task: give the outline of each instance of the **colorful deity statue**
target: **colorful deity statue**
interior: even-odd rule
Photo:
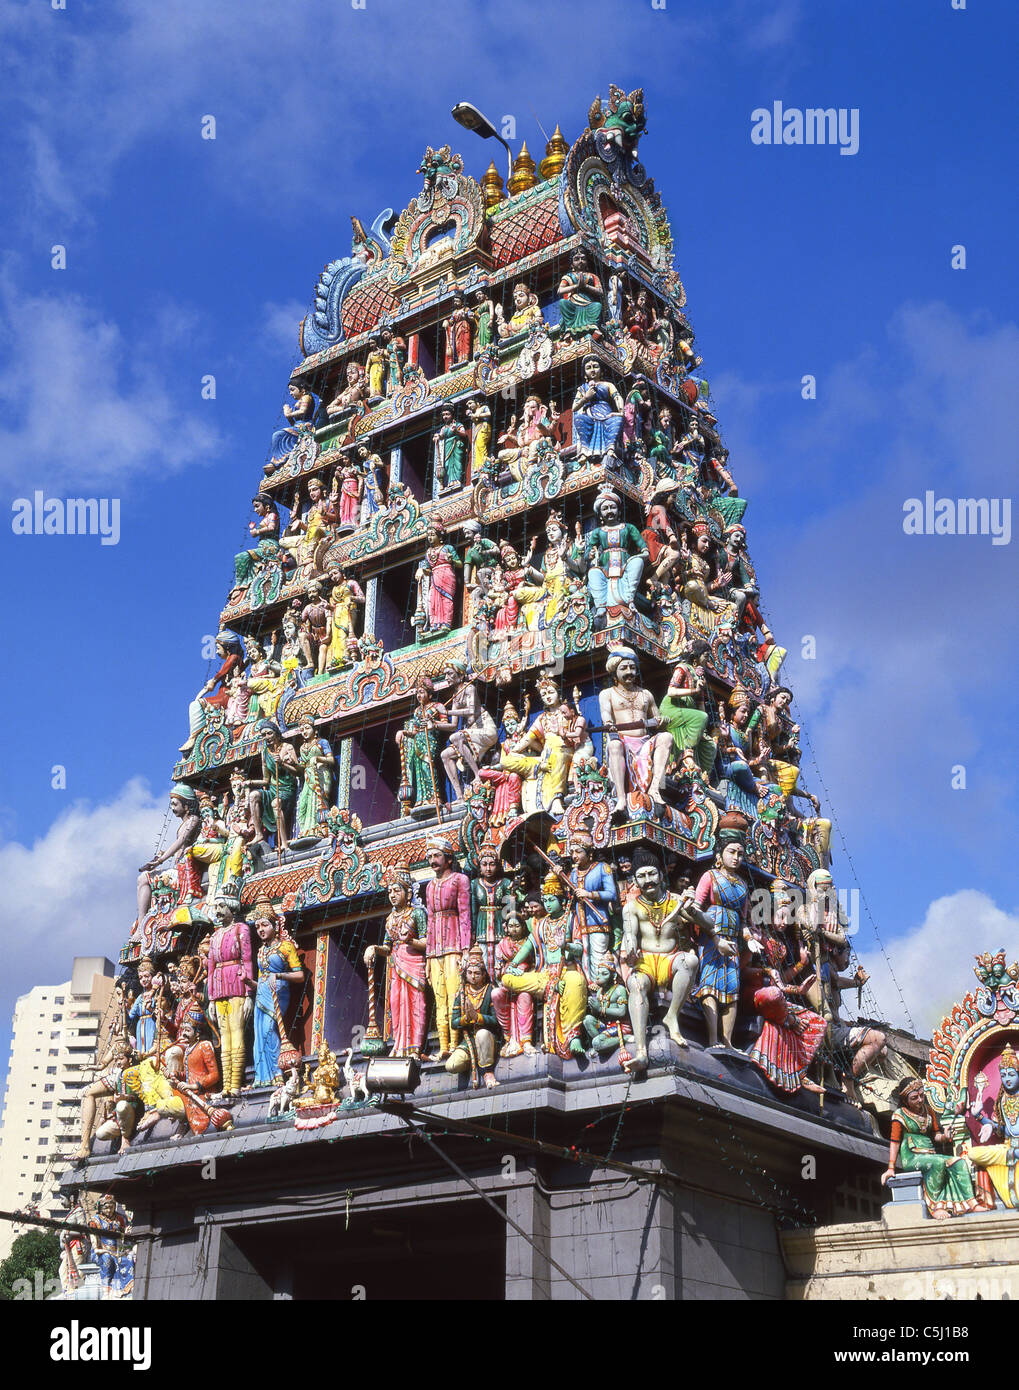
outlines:
[[[330,584],[329,601],[331,609],[329,617],[329,639],[326,658],[326,669],[331,671],[345,668],[356,660],[359,647],[356,631],[357,609],[365,604],[365,593],[356,580],[347,576],[339,566],[331,566],[327,576]]]
[[[94,1229],[91,1244],[94,1260],[98,1267],[103,1287],[107,1293],[129,1294],[133,1287],[135,1261],[134,1250],[126,1245],[127,1219],[117,1207],[115,1196],[108,1193],[100,1197],[97,1207],[88,1224]]]
[[[407,356],[406,342],[402,336],[395,334],[388,326],[383,328],[381,336],[383,349],[386,355],[386,395],[391,396],[404,385]]]
[[[643,89],[636,89],[628,94],[610,83],[608,108],[603,106],[600,96],[596,97],[589,111],[588,120],[599,155],[611,171],[613,184],[618,186],[626,181],[641,183],[642,179],[635,163],[636,150],[640,137],[646,129]]]
[[[457,586],[456,570],[461,567],[461,562],[453,546],[445,543],[445,528],[438,522],[432,522],[427,533],[428,546],[418,565],[415,576],[417,584],[417,600],[413,621],[420,639],[443,636],[453,626]]]
[[[390,910],[385,923],[385,939],[381,944],[368,946],[364,954],[365,964],[371,966],[377,955],[387,958],[384,1035],[392,1040],[391,1055],[395,1057],[421,1057],[425,1047],[428,1007],[426,989],[427,920],[425,911],[413,901],[413,882],[405,866],[399,865],[387,870],[386,877]]]
[[[514,746],[525,730],[530,705],[527,699],[523,719],[511,701],[506,702],[503,712],[503,728],[505,736],[498,749],[498,759],[495,766],[481,768],[479,774],[480,781],[492,791],[492,798],[488,811],[487,823],[491,830],[500,830],[521,813],[522,776],[503,763],[504,756],[512,758]]]
[[[500,1030],[493,999],[493,988],[482,949],[473,947],[468,951],[460,985],[453,1000],[450,1026],[458,1040],[445,1063],[446,1072],[457,1073],[469,1070],[473,1087],[483,1083],[488,1089],[498,1084],[494,1072]]]
[[[649,556],[648,548],[641,534],[633,524],[623,522],[619,496],[610,486],[602,485],[592,507],[601,524],[584,537],[588,565],[587,582],[595,614],[606,614],[609,609],[625,611],[632,609]]]
[[[470,676],[466,664],[457,660],[450,660],[444,667],[443,675],[452,688],[451,696],[446,705],[447,720],[444,726],[451,730],[447,746],[441,754],[441,762],[452,788],[454,801],[462,800],[463,794],[460,779],[460,764],[470,772],[474,780],[480,777],[480,765],[497,743],[497,730],[494,720],[481,701],[477,684]]]
[[[702,876],[697,886],[695,904],[711,921],[715,931],[699,945],[699,970],[695,997],[700,1001],[707,1027],[708,1045],[731,1048],[740,990],[740,950],[745,945],[751,954],[758,954],[762,947],[748,932],[749,885],[744,873],[746,821],[738,815],[720,817],[716,840],[715,866]]]
[[[270,449],[270,463],[272,468],[278,467],[280,463],[293,449],[304,431],[312,427],[319,407],[318,399],[308,388],[293,382],[288,388],[289,401],[282,407],[287,424],[273,434]]]
[[[197,839],[201,829],[197,795],[194,789],[183,782],[172,786],[169,799],[170,814],[181,822],[179,831],[168,848],[147,861],[140,869],[137,884],[137,928],[141,926],[151,907],[154,886],[163,882],[174,882],[180,898],[200,895],[200,888],[187,852]],[[161,865],[173,863],[173,869],[157,873]]]
[[[559,416],[554,404],[546,405],[538,395],[531,394],[525,399],[519,423],[515,414],[510,418],[507,428],[499,437],[495,459],[498,466],[497,482],[502,485],[512,482],[521,482],[538,459],[542,446],[554,440],[558,426]]]
[[[283,1061],[291,1064],[294,1054],[287,1035],[285,1020],[293,990],[305,980],[304,969],[295,943],[286,931],[283,918],[267,900],[257,902],[247,920],[258,940],[255,978],[248,976],[243,981],[246,988],[254,991],[253,1023],[254,1085],[273,1085],[280,1078],[282,1053],[287,1054]]]
[[[331,513],[335,514],[338,533],[345,534],[355,529],[360,524],[364,486],[364,478],[358,458],[349,457],[334,472],[330,504]]]
[[[466,479],[466,471],[469,448],[469,440],[466,428],[455,419],[452,409],[444,407],[440,413],[440,427],[432,436],[435,449],[435,469],[440,493],[453,491],[463,486]]]
[[[600,277],[592,271],[588,257],[583,250],[577,249],[571,258],[570,270],[562,277],[558,287],[560,320],[564,333],[570,336],[579,336],[592,331],[598,337],[597,330],[604,308],[604,291]]]
[[[547,672],[536,684],[543,708],[531,725],[509,750],[501,753],[499,763],[500,770],[516,774],[531,793],[532,805],[527,809],[543,809],[555,815],[563,812],[562,798],[568,784],[573,756],[587,738],[587,720],[564,699],[556,681]]]
[[[246,924],[236,920],[233,906],[221,899],[212,909],[217,924],[209,942],[207,993],[220,1037],[223,1090],[220,1100],[228,1102],[237,1098],[243,1084],[246,1059],[245,1026],[252,1013],[251,981],[253,964],[250,933]]]
[[[617,1048],[625,1049],[632,1039],[632,1029],[628,1013],[628,992],[610,958],[595,968],[588,995],[587,1012],[583,1021],[583,1029],[590,1052],[597,1056],[607,1056]]]
[[[572,889],[573,937],[582,947],[581,964],[589,984],[594,984],[596,972],[608,960],[616,945],[616,926],[619,904],[618,892],[611,869],[605,863],[595,859],[593,840],[588,833],[575,833],[570,839],[569,850],[573,866],[567,876]]]
[[[384,346],[381,333],[375,332],[371,337],[365,365],[368,387],[368,400],[378,400],[384,397],[386,373],[389,360],[389,355]]]
[[[264,720],[255,729],[263,740],[261,752],[261,778],[249,781],[249,810],[251,821],[256,830],[255,844],[266,845],[266,832],[275,833],[278,850],[282,851],[289,847],[289,825],[297,793],[298,781],[304,770],[296,749],[284,740],[279,728],[272,721]]]
[[[220,662],[218,669],[205,683],[189,707],[189,734],[180,751],[183,755],[191,750],[201,732],[208,722],[210,710],[225,711],[230,695],[228,682],[237,673],[243,670],[245,659],[243,645],[240,639],[230,632],[222,631],[217,636],[215,644],[216,655]]]
[[[503,914],[510,904],[515,904],[510,877],[505,874],[497,848],[490,843],[482,845],[478,852],[478,873],[471,881],[472,928],[474,946],[480,948],[489,979],[497,979],[497,949],[501,940]]]
[[[501,983],[493,990],[493,1002],[504,1041],[502,1056],[507,1059],[523,1054],[534,1055],[537,1050],[533,1043],[534,1013],[534,1000],[530,993],[507,990]],[[515,898],[507,897],[501,918],[502,934],[496,945],[492,978],[501,981],[505,972],[530,935],[527,921],[519,909]]]
[[[697,909],[690,892],[674,893],[669,889],[656,853],[639,848],[632,860],[636,891],[623,905],[623,930],[619,956],[631,968],[627,981],[629,1015],[634,1039],[629,1068],[638,1071],[647,1067],[647,1028],[653,992],[657,987],[671,990],[671,999],[664,1021],[671,1040],[679,1047],[688,1046],[677,1024],[679,1015],[696,982],[699,968],[695,942],[701,929],[714,941],[714,923]],[[721,948],[726,954],[735,949],[726,944]]]
[[[948,1139],[927,1107],[922,1079],[910,1076],[901,1083],[897,1094],[901,1103],[892,1116],[888,1167],[880,1177],[883,1185],[895,1174],[898,1163],[905,1172],[920,1171],[922,1178],[924,1200],[931,1218],[942,1220],[975,1211],[986,1205],[975,1191],[968,1159],[963,1155],[948,1156],[938,1152],[936,1144]]]
[[[325,738],[317,737],[314,722],[310,717],[305,717],[299,725],[300,743],[298,756],[303,772],[300,792],[297,803],[297,834],[302,837],[308,836],[321,838],[325,835],[324,824],[329,809],[332,784],[335,773],[336,760],[329,742]]]
[[[119,1035],[112,1038],[109,1046],[99,1065],[99,1075],[82,1091],[80,1141],[76,1156],[76,1163],[87,1159],[91,1151],[92,1140],[103,1123],[102,1112],[110,1101],[114,1104],[124,1097],[123,1072],[138,1061],[137,1053],[130,1037]],[[146,963],[151,981],[151,961]]]
[[[492,435],[491,410],[487,403],[482,401],[469,401],[465,407],[465,414],[471,427],[470,464],[472,477],[478,478],[484,473],[489,456]]]
[[[986,1174],[1001,1205],[1009,1209],[1019,1209],[1019,1177],[1016,1172],[1019,1161],[1019,1058],[1011,1044],[1006,1044],[997,1058],[999,1087],[997,1095],[991,1102],[986,1099],[988,1080],[985,1073],[979,1072],[974,1079],[974,1096],[968,1110],[980,1123],[979,1143],[965,1145],[963,1151],[981,1178]]]
[[[537,297],[530,289],[526,283],[521,281],[515,284],[512,292],[513,312],[509,320],[505,319],[502,305],[497,302],[495,308],[497,333],[500,339],[506,339],[526,332],[543,321]]]
[[[233,1121],[229,1111],[212,1103],[209,1097],[219,1089],[220,1071],[212,1043],[202,1036],[207,1021],[200,1007],[196,1004],[187,1010],[182,1018],[176,1042],[164,1053],[163,1072],[176,1103],[172,1110],[164,1104],[158,1104],[146,1113],[138,1127],[139,1131],[161,1114],[183,1121],[192,1134],[204,1134],[208,1129],[227,1130],[233,1129]]]
[[[133,1046],[140,1053],[150,1052],[156,1045],[157,1036],[163,1027],[162,1018],[164,1007],[163,995],[165,984],[164,976],[156,973],[151,958],[143,957],[138,963],[138,973],[139,991],[128,1007],[126,1018],[128,1026],[133,1028]]]
[[[320,675],[324,673],[328,661],[331,614],[329,604],[324,595],[322,581],[314,580],[308,585],[308,601],[301,611],[300,620],[301,647],[306,668]]]
[[[453,367],[471,360],[472,350],[472,338],[475,326],[474,316],[467,306],[463,292],[458,289],[453,292],[451,309],[444,323],[445,353],[445,369],[449,372]]]
[[[438,807],[443,799],[437,775],[439,765],[438,730],[449,725],[445,707],[433,699],[434,687],[430,677],[419,678],[415,688],[416,702],[414,709],[395,736],[401,759],[401,781],[398,795],[405,814]]]
[[[326,406],[326,413],[331,419],[357,406],[370,397],[370,387],[364,368],[356,361],[352,360],[347,363],[345,373],[346,384]]]
[[[600,692],[599,701],[602,723],[607,735],[607,763],[615,795],[614,814],[627,815],[629,799],[635,798],[638,806],[643,800],[659,814],[664,807],[662,783],[673,748],[673,735],[663,725],[653,694],[640,685],[640,673],[636,654],[630,647],[611,648],[606,663],[606,671],[614,683]]]
[[[581,459],[615,457],[624,421],[624,400],[615,384],[603,379],[600,360],[593,355],[586,358],[583,365],[585,381],[577,390],[572,404],[573,442]]]
[[[475,355],[479,355],[492,344],[495,321],[495,305],[485,289],[480,289],[475,292],[473,299],[473,312],[476,328],[474,349]]]
[[[328,537],[332,512],[321,477],[311,477],[307,483],[307,496],[303,504],[297,497],[290,518],[280,538],[280,547],[303,574],[307,575],[314,571],[319,550]]]
[[[471,944],[470,886],[467,876],[454,868],[454,853],[451,841],[443,836],[434,836],[427,841],[427,859],[434,876],[426,885],[425,893],[427,925],[427,972],[435,1007],[435,1015],[439,1041],[439,1060],[445,1060],[459,1040],[452,1018],[452,1008],[460,983],[460,959]]]
[[[683,773],[699,781],[708,781],[715,762],[717,745],[707,734],[708,714],[705,705],[707,686],[704,664],[709,654],[708,644],[700,639],[692,639],[684,646],[671,676],[666,696],[659,707],[663,727],[672,735],[674,752],[679,757]]]
[[[801,1088],[821,1094],[824,1088],[808,1076],[808,1070],[824,1041],[828,1025],[824,1017],[806,1007],[803,1001],[811,979],[804,976],[805,956],[795,936],[794,897],[786,881],[777,879],[771,884],[772,908],[770,919],[757,929],[762,950],[755,957],[741,956],[741,983],[745,1010],[761,1018],[761,1031],[746,1053],[777,1090],[793,1093]]]
[[[257,547],[265,541],[278,542],[280,523],[278,508],[272,500],[261,496],[257,496],[251,500],[255,514],[255,520],[248,523],[249,532],[257,548],[242,551],[234,557],[235,588],[229,597],[234,598],[250,582],[254,568],[260,552]]]
[[[550,873],[543,882],[542,897],[544,912],[505,969],[500,984],[508,996],[526,993],[543,1003],[543,1041],[545,1050],[562,1057],[583,1055],[582,1021],[586,1013],[587,989],[585,976],[574,964],[582,955],[582,947],[571,940],[571,916],[563,901],[565,894],[558,874]]]

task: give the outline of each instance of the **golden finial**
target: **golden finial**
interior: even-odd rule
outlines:
[[[535,163],[527,148],[525,140],[518,154],[513,162],[511,176],[508,183],[509,195],[514,196],[534,186],[537,182]]]
[[[546,144],[545,156],[540,163],[539,169],[542,179],[546,180],[557,178],[565,164],[569,146],[562,134],[558,123],[553,134]]]
[[[490,210],[499,204],[505,197],[504,186],[493,159],[481,182],[481,186],[486,210]]]

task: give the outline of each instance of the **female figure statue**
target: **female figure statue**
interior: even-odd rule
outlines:
[[[419,639],[443,635],[452,628],[456,593],[456,570],[461,564],[454,548],[444,542],[445,530],[441,523],[435,521],[427,531],[428,547],[417,568],[418,597],[413,624],[418,631]]]
[[[313,422],[318,409],[318,399],[309,389],[293,382],[287,389],[292,402],[283,405],[283,413],[288,423],[281,429],[273,433],[271,442],[269,471],[280,463],[293,449],[301,432],[300,426],[310,426]]]
[[[937,1126],[926,1105],[922,1079],[913,1076],[900,1083],[897,1094],[901,1104],[892,1117],[888,1166],[881,1176],[882,1186],[896,1173],[896,1165],[901,1162],[902,1171],[921,1171],[924,1199],[930,1216],[935,1219],[944,1219],[974,1211],[982,1205],[975,1194],[971,1173],[965,1156],[948,1157],[937,1152],[935,1144],[948,1138]]]
[[[740,988],[739,955],[742,941],[754,955],[760,952],[760,945],[750,937],[747,929],[749,886],[741,871],[745,859],[744,822],[742,817],[724,817],[720,818],[716,842],[715,866],[701,877],[696,890],[695,903],[713,922],[716,932],[699,946],[700,968],[694,997],[700,1001],[706,1022],[709,1046],[719,1046],[720,1022],[722,1045],[731,1048]]]
[[[579,336],[589,331],[596,330],[601,317],[603,305],[603,288],[600,278],[592,272],[586,253],[578,248],[571,258],[571,269],[562,278],[558,287],[560,318],[564,333],[571,336]]]
[[[526,283],[521,281],[514,285],[512,294],[514,311],[507,323],[502,306],[499,302],[495,305],[496,325],[499,338],[504,339],[521,334],[542,321],[542,316],[537,297],[529,288]]]
[[[215,646],[216,654],[221,663],[218,669],[206,682],[189,707],[189,736],[179,751],[183,754],[189,753],[206,724],[211,710],[225,711],[230,698],[229,682],[231,677],[243,671],[245,657],[241,640],[229,632],[221,631],[217,636]]]
[[[705,734],[709,716],[704,707],[707,689],[703,660],[709,649],[707,643],[699,639],[687,644],[673,673],[659,712],[662,724],[673,736],[674,748],[680,755],[684,773],[700,781],[707,781],[715,761],[716,743]]]
[[[369,945],[364,954],[365,963],[370,964],[378,956],[388,957],[386,977],[384,1035],[392,1038],[391,1056],[422,1056],[426,1036],[427,1008],[425,985],[426,916],[423,909],[412,901],[412,878],[405,868],[399,866],[387,872],[388,884],[387,892],[391,908],[385,923],[385,940],[381,945]]]
[[[248,523],[249,532],[257,546],[261,541],[268,540],[278,541],[280,524],[278,509],[275,503],[269,499],[259,496],[252,499],[252,505],[257,519]],[[256,547],[239,552],[234,559],[235,587],[231,597],[250,582],[254,565],[260,553]]]
[[[445,348],[445,368],[448,372],[452,367],[468,361],[471,356],[471,341],[475,321],[472,313],[466,306],[462,290],[456,290],[453,295],[452,308],[444,326]]]
[[[255,990],[253,1045],[255,1085],[271,1085],[278,1079],[280,1071],[280,1057],[283,1046],[289,1047],[284,1022],[293,987],[304,982],[304,969],[296,946],[285,930],[282,917],[277,916],[270,902],[259,902],[248,920],[255,930],[259,943],[256,960],[257,980],[246,979],[245,984]]]
[[[328,811],[336,759],[327,740],[315,737],[315,725],[309,716],[301,721],[299,728],[301,739],[298,756],[303,769],[303,779],[297,807],[297,828],[299,836],[324,837],[323,822]]]
[[[573,403],[573,440],[581,459],[614,455],[623,425],[624,400],[615,384],[602,379],[601,364],[597,357],[589,356],[584,361],[585,383],[578,388]]]

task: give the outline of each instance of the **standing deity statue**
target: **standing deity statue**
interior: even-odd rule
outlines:
[[[630,1017],[634,1040],[630,1066],[636,1071],[647,1067],[647,1027],[654,988],[670,989],[671,998],[664,1022],[670,1037],[679,1048],[688,1046],[677,1024],[679,1015],[698,977],[697,933],[703,929],[714,941],[714,922],[696,908],[690,888],[676,894],[669,889],[656,854],[638,847],[633,860],[637,892],[624,903],[621,958],[630,968],[627,984]],[[715,942],[725,955],[735,954],[735,946]]]
[[[705,1017],[709,1046],[722,1046],[731,1050],[740,990],[740,949],[744,943],[751,954],[760,953],[761,947],[748,931],[749,884],[741,870],[745,860],[745,820],[738,816],[722,816],[716,836],[715,866],[701,877],[695,895],[696,906],[711,920],[715,932],[699,946],[700,963],[695,997],[699,1000]]]
[[[624,401],[614,382],[602,380],[601,362],[593,355],[586,358],[583,365],[585,381],[576,391],[572,406],[573,442],[581,459],[615,456],[624,421]]]
[[[126,1217],[118,1210],[115,1197],[111,1194],[104,1194],[99,1200],[98,1206],[88,1223],[95,1232],[91,1239],[94,1260],[98,1267],[104,1290],[108,1293],[115,1292],[121,1294],[130,1293],[133,1287],[135,1257],[133,1249],[126,1247],[125,1235],[127,1230]]]
[[[391,1055],[395,1057],[422,1057],[425,1044],[428,1011],[426,992],[427,919],[425,911],[413,901],[413,884],[409,871],[403,866],[396,866],[386,872],[388,898],[391,909],[385,921],[385,940],[381,944],[368,946],[364,954],[365,965],[371,966],[377,955],[387,958],[384,1035],[392,1040]]]
[[[489,1088],[498,1085],[494,1072],[500,1028],[493,1001],[493,988],[481,948],[473,947],[468,952],[460,986],[452,1004],[451,1025],[453,1032],[459,1039],[445,1063],[445,1070],[453,1074],[470,1070],[472,1086],[483,1084]]]
[[[478,852],[478,874],[471,880],[471,895],[473,944],[481,950],[486,969],[491,979],[498,979],[497,950],[500,941],[503,915],[508,906],[515,905],[511,881],[504,873],[498,851],[493,844],[482,844]]]
[[[339,566],[331,566],[327,577],[330,583],[329,603],[331,607],[326,667],[330,671],[346,668],[356,660],[359,647],[355,625],[357,608],[365,603],[364,591],[356,580],[347,576]]]
[[[299,730],[301,741],[298,751],[298,758],[303,770],[301,788],[297,804],[297,832],[299,836],[323,838],[327,834],[324,823],[329,810],[332,783],[335,772],[336,760],[329,742],[316,736],[314,721],[309,716],[302,719]]]
[[[499,757],[495,767],[481,767],[479,775],[481,782],[492,790],[492,800],[488,809],[488,826],[493,829],[500,829],[521,814],[522,777],[504,764],[503,760],[506,755],[512,756],[514,746],[526,727],[526,719],[529,712],[529,703],[525,701],[525,711],[523,719],[512,702],[506,701],[503,712],[503,728],[505,736],[499,747]]]
[[[602,722],[607,738],[607,765],[616,798],[612,813],[620,816],[628,814],[628,792],[639,807],[644,798],[658,815],[664,810],[662,783],[673,748],[673,735],[664,726],[652,693],[640,685],[640,675],[636,653],[630,648],[618,647],[610,650],[605,669],[614,683],[599,693],[599,704]]]
[[[261,757],[262,778],[249,781],[249,811],[251,822],[256,830],[255,844],[266,845],[266,832],[275,833],[278,850],[283,851],[289,847],[289,824],[297,792],[298,780],[303,770],[297,751],[285,741],[278,727],[270,721],[264,719],[256,727],[256,733],[263,738]]]
[[[398,795],[405,814],[439,806],[442,800],[437,774],[439,762],[437,730],[447,726],[448,720],[444,706],[433,699],[434,689],[431,679],[423,675],[416,684],[416,703],[414,709],[395,736],[401,759],[401,781]]]
[[[221,1045],[223,1093],[219,1100],[228,1101],[238,1098],[243,1083],[246,1059],[245,1026],[252,1013],[251,980],[253,964],[250,933],[246,924],[236,921],[233,907],[223,899],[213,906],[212,915],[217,925],[209,941],[207,994],[215,1016]]]
[[[286,931],[282,914],[278,914],[268,901],[257,902],[247,921],[255,932],[259,942],[256,958],[257,978],[245,977],[245,988],[254,990],[253,1039],[254,1084],[271,1086],[280,1078],[281,1058],[284,1049],[289,1054],[293,1052],[286,1032],[285,1019],[293,988],[304,982],[305,974],[295,943]]]
[[[445,407],[440,412],[440,427],[432,436],[435,447],[435,469],[440,493],[456,490],[464,485],[469,447],[469,439],[465,427],[455,419],[452,409]]]
[[[426,884],[425,894],[427,923],[426,944],[427,973],[435,1005],[436,1024],[439,1040],[439,1060],[445,1060],[459,1040],[452,1022],[452,1008],[460,983],[460,960],[471,944],[470,884],[466,876],[453,868],[454,854],[452,843],[442,835],[428,839],[426,848],[428,863],[435,877]]]
[[[463,292],[458,289],[453,293],[451,310],[444,324],[445,354],[444,366],[447,373],[454,367],[470,360],[472,353],[472,338],[475,325],[475,320],[471,310],[467,308]]]
[[[684,540],[682,552],[685,574],[683,589],[684,596],[700,607],[711,612],[719,612],[727,606],[725,600],[718,592],[726,587],[731,577],[727,570],[719,570],[715,560],[716,544],[706,522],[696,522],[691,529],[694,536],[694,550],[690,551]]]
[[[649,554],[644,538],[634,525],[622,522],[622,511],[619,496],[610,486],[602,485],[592,507],[601,524],[583,537],[588,562],[587,583],[596,615],[604,615],[610,607],[625,612],[632,609]]]
[[[453,546],[444,542],[445,528],[438,522],[432,522],[427,532],[428,546],[416,569],[417,601],[412,621],[420,639],[445,635],[453,625],[457,585],[456,570],[462,565]]]
[[[340,534],[348,533],[357,527],[361,519],[362,503],[364,492],[364,479],[359,459],[349,457],[334,471],[330,506],[331,512],[335,514],[337,527]]]
[[[491,409],[484,401],[469,401],[465,408],[465,413],[471,428],[470,466],[472,478],[482,477],[488,460],[492,434]]]
[[[300,618],[301,647],[307,668],[320,675],[324,673],[328,659],[331,615],[329,605],[323,594],[323,584],[318,580],[313,580],[308,587],[308,602],[301,611]]]
[[[495,320],[495,308],[492,300],[484,289],[480,289],[475,292],[473,300],[473,314],[476,327],[475,344],[475,355],[479,355],[493,342],[493,331]]]
[[[388,505],[389,472],[379,453],[372,453],[366,446],[362,445],[357,448],[358,465],[363,476],[363,490],[359,520],[362,525],[367,524],[377,514],[386,510]]]
[[[386,396],[392,396],[404,385],[407,357],[406,342],[401,336],[395,335],[389,327],[382,329],[382,343],[386,356]]]
[[[599,337],[598,328],[604,306],[604,291],[600,277],[592,271],[588,257],[583,250],[577,249],[571,258],[570,269],[562,278],[558,287],[560,321],[565,335],[580,336],[589,332]]]
[[[384,397],[386,372],[389,360],[388,352],[384,346],[381,333],[375,332],[371,337],[365,365],[368,384],[368,400],[378,400]]]
[[[573,865],[567,877],[572,889],[573,938],[582,946],[581,965],[589,984],[594,984],[596,971],[607,962],[614,949],[615,917],[619,907],[618,890],[611,870],[605,863],[595,860],[592,836],[578,832],[570,838],[569,850]]]

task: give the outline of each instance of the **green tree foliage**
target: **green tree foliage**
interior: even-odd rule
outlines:
[[[14,1285],[17,1280],[34,1281],[36,1270],[41,1270],[43,1282],[58,1277],[60,1252],[59,1240],[55,1232],[38,1229],[29,1231],[17,1237],[8,1256],[0,1265],[0,1300],[10,1300],[14,1298]]]

